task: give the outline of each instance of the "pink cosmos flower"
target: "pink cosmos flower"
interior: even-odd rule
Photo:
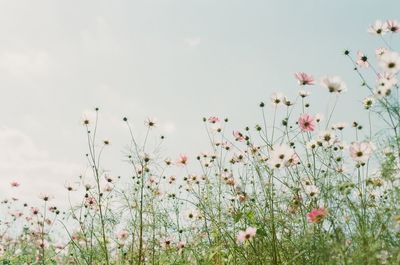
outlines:
[[[19,187],[20,185],[21,184],[16,181],[13,181],[10,183],[11,187]]]
[[[177,164],[182,165],[186,165],[188,160],[188,159],[187,155],[181,154],[179,157],[178,162],[177,160]]]
[[[400,25],[398,21],[396,20],[389,20],[387,21],[386,22],[386,28],[393,33],[397,33],[400,32]]]
[[[249,240],[256,235],[256,233],[257,229],[253,227],[249,227],[244,231],[239,231],[238,236],[237,234],[237,239],[238,243],[242,243],[247,240]]]
[[[310,132],[315,130],[315,122],[314,117],[308,114],[302,114],[299,119],[298,122],[300,129],[304,132]]]
[[[307,214],[308,221],[312,223],[320,223],[328,214],[328,210],[322,207],[320,208],[313,208],[311,212]]]
[[[219,122],[220,121],[218,117],[212,116],[213,117],[209,117],[208,120],[209,122],[214,124],[215,123]]]
[[[233,137],[234,136],[236,141],[240,141],[241,142],[245,140],[245,138],[242,133],[241,133],[238,131],[234,131],[233,133]]]
[[[369,64],[367,56],[365,55],[360,51],[358,51],[357,54],[357,62],[355,63],[361,67],[369,67]]]
[[[117,235],[118,239],[121,241],[125,241],[127,240],[129,236],[129,232],[126,230],[121,230]]]
[[[316,84],[313,82],[315,81],[313,77],[312,76],[307,74],[303,72],[297,72],[296,74],[295,72],[295,77],[298,81],[299,85],[312,85]]]

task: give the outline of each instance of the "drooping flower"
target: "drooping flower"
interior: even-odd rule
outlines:
[[[347,127],[347,123],[343,122],[339,122],[332,125],[332,127],[333,130],[338,130],[340,131]]]
[[[237,236],[237,241],[238,243],[242,243],[253,238],[256,234],[257,229],[253,227],[249,227],[244,231],[239,231],[238,235]]]
[[[310,95],[310,92],[309,91],[301,90],[299,92],[299,96],[303,98],[304,98]]]
[[[327,77],[323,77],[321,81],[322,85],[327,88],[330,93],[340,93],[346,91],[346,85],[342,80],[340,77],[336,76],[325,76]]]
[[[368,160],[370,156],[373,152],[374,148],[373,144],[371,142],[363,141],[361,142],[353,142],[350,146],[349,150],[351,158],[355,161],[358,162],[364,163]]]
[[[400,57],[399,53],[391,51],[387,51],[389,52],[385,52],[379,59],[379,65],[383,72],[385,72],[391,74],[396,74],[400,69]]]
[[[368,32],[375,35],[381,35],[385,34],[388,30],[387,25],[387,23],[383,22],[380,20],[376,20],[373,25],[372,25],[368,28]]]
[[[295,77],[298,81],[299,85],[314,85],[315,83],[315,82],[314,78],[310,75],[307,74],[303,72],[297,72],[296,74],[295,72]]]
[[[321,223],[328,214],[328,210],[322,207],[318,208],[313,208],[311,212],[307,214],[307,218],[309,222],[314,223]]]
[[[306,132],[310,132],[315,130],[315,126],[316,126],[315,122],[314,117],[308,114],[302,114],[299,119],[298,122],[299,126],[301,130],[301,131]]]

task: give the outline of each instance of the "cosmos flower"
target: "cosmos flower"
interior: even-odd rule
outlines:
[[[305,191],[307,195],[313,198],[318,196],[320,193],[320,191],[318,187],[314,185],[306,185],[304,188]]]
[[[387,30],[393,32],[391,33],[396,33],[400,32],[400,25],[398,21],[396,20],[387,20],[385,24],[385,26]]]
[[[233,134],[233,135],[235,138],[235,140],[241,142],[245,140],[245,138],[242,133],[238,131],[234,131]]]
[[[304,98],[310,95],[310,92],[309,91],[301,90],[299,92],[299,96],[303,98]]]
[[[299,119],[298,122],[299,126],[301,130],[301,131],[306,132],[310,132],[315,130],[315,122],[314,117],[308,114],[302,114]]]
[[[356,64],[361,67],[369,67],[369,64],[367,56],[360,51],[358,51],[357,54],[357,59]]]
[[[181,154],[178,159],[177,164],[180,165],[187,165],[188,159],[187,155]]]
[[[273,105],[277,106],[284,105],[286,101],[286,98],[282,93],[276,92],[271,95],[271,101]]]
[[[13,181],[10,183],[11,187],[19,187],[20,185],[20,183],[16,181]]]
[[[373,25],[372,25],[368,28],[368,32],[375,35],[382,35],[388,32],[387,23],[383,22],[380,20],[376,20]]]
[[[364,163],[368,160],[370,156],[373,152],[374,148],[373,144],[371,142],[363,141],[361,142],[353,142],[350,146],[349,150],[351,158],[355,161],[358,162]]]
[[[322,207],[318,208],[313,208],[311,212],[307,214],[307,218],[309,222],[314,223],[318,223],[322,222],[324,218],[328,215],[328,210]]]
[[[220,119],[218,117],[212,116],[208,118],[208,121],[213,124],[214,124],[220,121]]]
[[[388,51],[386,48],[377,48],[375,51],[375,53],[378,58],[380,57]]]
[[[346,85],[342,80],[340,77],[336,76],[325,76],[327,77],[323,77],[321,81],[322,86],[326,87],[330,93],[340,93],[346,91]]]
[[[117,237],[119,240],[124,242],[125,241],[129,238],[129,232],[126,230],[122,230],[118,232]]]
[[[299,85],[314,85],[315,83],[315,82],[314,78],[310,75],[307,74],[303,72],[297,72],[296,74],[295,72],[295,77],[298,81]]]
[[[152,128],[156,127],[157,123],[157,119],[155,118],[147,118],[144,123],[146,127],[151,128]]]
[[[400,69],[400,57],[399,53],[391,51],[386,51],[379,59],[379,65],[383,72],[385,72],[391,74],[396,74]]]
[[[281,168],[289,165],[289,163],[293,161],[292,160],[295,154],[294,150],[288,146],[284,144],[280,145],[274,145],[271,151],[270,150],[269,158],[267,161],[268,165],[272,168]]]
[[[332,131],[321,131],[319,135],[319,139],[323,146],[328,147],[333,145],[336,141],[336,137]]]
[[[249,227],[244,231],[239,231],[239,232],[237,236],[237,241],[238,243],[242,243],[248,240],[249,240],[256,235],[256,233],[257,229],[253,227]]]

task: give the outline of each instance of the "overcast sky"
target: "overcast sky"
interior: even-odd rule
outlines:
[[[18,191],[20,198],[35,198],[42,191],[58,194],[67,179],[73,180],[85,170],[85,134],[81,125],[82,113],[95,107],[101,108],[101,137],[107,137],[112,142],[107,158],[108,167],[119,174],[124,145],[129,142],[127,131],[121,119],[127,115],[140,135],[145,117],[157,117],[160,123],[159,129],[166,135],[165,152],[172,156],[181,153],[192,154],[206,150],[207,139],[201,120],[203,116],[213,115],[230,118],[234,127],[242,128],[247,125],[254,125],[261,117],[257,106],[260,101],[267,101],[272,91],[281,91],[294,98],[297,92],[296,82],[293,78],[293,72],[304,71],[318,77],[325,75],[341,75],[347,84],[349,92],[342,99],[335,120],[340,121],[345,117],[351,120],[359,118],[362,113],[355,110],[364,93],[359,86],[359,82],[349,63],[341,53],[345,48],[355,51],[360,49],[370,53],[380,43],[366,32],[368,25],[377,19],[399,19],[400,1],[341,1],[226,0],[70,1],[15,0],[0,2],[0,178],[0,194],[5,197]],[[327,100],[327,93],[315,93],[313,112],[324,112]],[[10,180],[19,180],[23,186],[17,190],[9,190]]]

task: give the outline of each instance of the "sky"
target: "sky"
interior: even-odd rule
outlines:
[[[122,152],[129,141],[128,132],[121,118],[127,116],[139,138],[143,135],[143,121],[148,117],[156,117],[159,122],[158,130],[167,136],[164,153],[174,156],[184,152],[190,155],[209,149],[201,117],[213,115],[230,118],[233,128],[241,128],[262,121],[258,105],[260,101],[268,102],[272,92],[280,91],[291,97],[296,96],[298,88],[292,73],[302,70],[317,77],[325,75],[339,75],[347,82],[348,92],[341,99],[334,119],[338,121],[358,119],[365,115],[359,106],[365,92],[360,88],[358,79],[347,59],[342,55],[343,49],[362,50],[370,54],[382,43],[367,33],[367,27],[377,19],[399,19],[400,1],[356,1],[340,0],[332,1],[310,0],[299,1],[279,0],[160,0],[136,1],[106,0],[69,1],[18,0],[14,1],[0,1],[0,154],[0,197],[15,195],[28,200],[35,200],[42,191],[60,196],[66,181],[73,181],[86,170],[85,151],[85,133],[82,124],[83,113],[100,107],[100,136],[112,142],[105,156],[105,167],[118,174],[123,174]],[[325,111],[330,98],[316,85],[312,108],[316,113]],[[10,189],[9,184],[13,179],[22,183],[18,190]]]

